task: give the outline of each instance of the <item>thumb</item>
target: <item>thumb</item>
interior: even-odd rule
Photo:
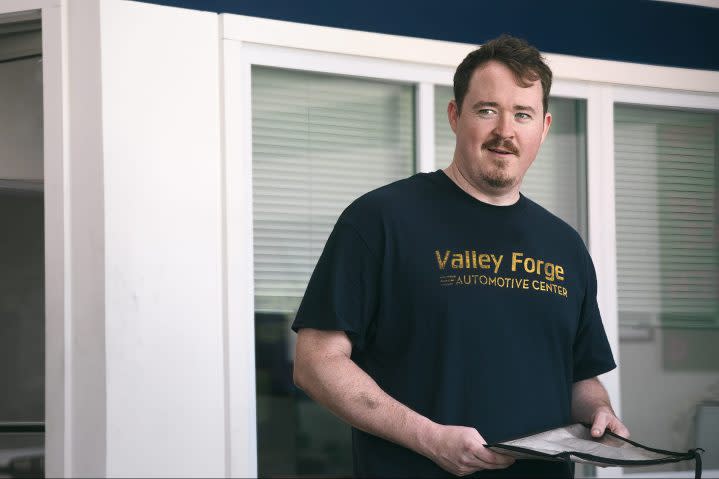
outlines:
[[[606,415],[602,414],[597,414],[595,419],[591,428],[591,435],[596,438],[601,437],[604,433],[606,429],[608,423],[608,419]]]

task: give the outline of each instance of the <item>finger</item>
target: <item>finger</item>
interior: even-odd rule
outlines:
[[[515,458],[504,454],[496,453],[493,452],[493,463],[498,465],[507,466],[512,464],[515,462]]]
[[[483,466],[480,467],[483,469],[503,469],[508,467],[514,463],[514,460],[510,461],[512,462],[506,463],[491,463],[483,462]]]
[[[610,420],[609,428],[612,432],[624,438],[629,438],[630,434],[628,429],[619,419],[615,417],[611,422]]]
[[[603,435],[607,427],[609,421],[607,415],[601,413],[596,416],[593,424],[591,430],[591,435],[594,437],[599,437]]]
[[[480,450],[475,454],[478,459],[488,466],[486,468],[503,468],[508,466],[514,463],[515,459],[513,457],[495,452],[488,449],[483,449],[485,450]]]

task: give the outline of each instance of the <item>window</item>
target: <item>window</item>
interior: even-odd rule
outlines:
[[[44,202],[43,183],[43,66],[40,58],[41,26],[34,14],[27,15],[25,21],[7,21],[13,17],[0,14],[0,222],[2,229],[0,240],[0,375],[4,389],[0,397],[0,476],[9,477],[28,475],[41,478],[44,474],[45,370]]]
[[[291,70],[252,66],[252,115],[256,378],[258,435],[258,472],[260,476],[317,474],[352,475],[350,428],[294,387],[291,372],[295,335],[289,329],[311,274],[337,217],[350,202],[367,191],[414,173],[414,89],[411,85]]]
[[[540,149],[537,157],[525,176],[522,187],[523,193],[567,222],[587,240],[586,171],[586,110],[585,101],[552,97],[548,108],[553,115],[553,121],[549,134]],[[451,163],[454,150],[455,137],[447,121],[447,104],[453,97],[452,87],[435,86],[435,156],[438,168],[444,168]]]
[[[253,210],[258,451],[258,471],[260,475],[351,474],[351,440],[349,428],[293,386],[291,374],[295,335],[289,329],[311,274],[337,217],[349,203],[366,191],[413,174],[415,161],[414,88],[406,84],[254,65],[252,71]],[[525,182],[527,194],[565,219],[586,236],[585,110],[583,101],[554,98],[551,105],[555,117],[551,132]],[[435,126],[437,169],[450,163],[455,137],[446,121],[446,105],[452,95],[451,87],[435,86]]]
[[[705,469],[719,468],[718,440],[716,436],[719,398],[719,356],[716,345],[719,341],[719,300],[717,222],[717,150],[719,114],[617,104],[614,113],[618,297],[623,415],[635,438],[651,438],[653,447],[681,451],[698,445],[709,451],[703,458]],[[653,468],[662,471],[690,469],[692,464],[678,463]]]

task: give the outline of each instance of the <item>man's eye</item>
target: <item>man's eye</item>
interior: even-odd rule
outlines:
[[[514,116],[519,120],[530,120],[531,118],[532,117],[528,114],[524,113],[518,113]]]
[[[481,109],[477,111],[480,116],[490,116],[494,114],[495,112],[494,110],[490,109]]]

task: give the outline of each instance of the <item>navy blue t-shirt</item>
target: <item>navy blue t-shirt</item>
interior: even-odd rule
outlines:
[[[524,196],[511,206],[493,206],[471,197],[440,171],[419,174],[372,191],[353,202],[339,217],[311,278],[292,328],[296,331],[302,328],[345,331],[353,344],[352,358],[389,395],[437,423],[475,427],[489,444],[570,423],[571,384],[607,372],[615,367],[596,301],[596,278],[592,261],[581,238],[570,226]],[[354,475],[361,477],[434,477],[450,475],[427,458],[378,437],[353,429]],[[568,473],[563,463],[517,461],[505,474],[544,470],[548,475]]]

